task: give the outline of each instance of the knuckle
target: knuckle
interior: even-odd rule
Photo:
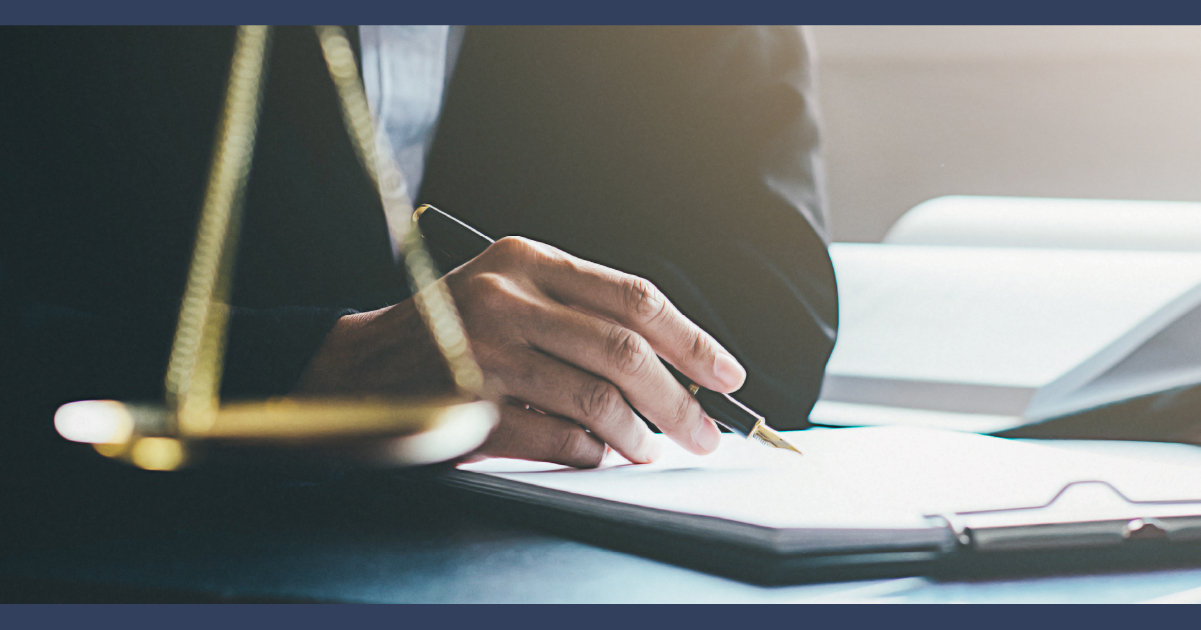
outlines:
[[[621,405],[625,404],[624,399],[616,387],[609,383],[598,379],[593,379],[577,392],[575,403],[583,418],[598,421],[613,420],[617,415]]]
[[[674,415],[671,420],[674,424],[685,426],[689,425],[689,418],[699,417],[694,408],[697,404],[694,398],[682,393],[677,398]]]
[[[470,283],[470,290],[473,297],[478,300],[488,310],[502,310],[513,303],[516,292],[516,288],[513,282],[501,274],[495,273],[483,273],[475,276]]]
[[[694,329],[691,333],[691,343],[689,349],[690,356],[699,359],[707,358],[714,354],[713,346],[708,335],[699,329]]]
[[[690,396],[680,396],[677,403],[676,407],[675,419],[681,422],[686,421],[686,419],[693,415],[693,408],[696,403]]]
[[[496,241],[490,248],[500,254],[511,255],[521,255],[530,253],[533,249],[532,244],[529,240],[521,237],[513,236],[506,236]]]
[[[609,360],[614,369],[620,374],[630,376],[642,372],[648,361],[653,355],[648,342],[635,332],[623,328],[619,328],[609,336],[606,349]]]
[[[527,265],[531,263],[543,263],[554,259],[555,250],[530,239],[517,236],[507,236],[495,242],[490,249],[496,252],[499,257],[509,264],[522,265]]]
[[[668,301],[654,284],[643,278],[635,276],[627,276],[620,281],[621,298],[625,310],[639,321],[645,322],[653,320],[661,315],[666,309]]]
[[[570,462],[578,467],[587,468],[593,468],[599,466],[603,458],[604,452],[590,435],[582,430],[571,430],[566,432],[558,448],[558,460],[565,462]]]

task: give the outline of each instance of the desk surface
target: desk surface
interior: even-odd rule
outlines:
[[[1201,602],[1201,567],[964,579],[906,578],[775,587],[752,585],[547,534],[523,523],[501,520],[445,498],[438,489],[403,476],[346,474],[332,481],[270,480],[100,470],[100,474],[81,474],[57,495],[71,499],[46,503],[44,484],[8,484],[9,511],[3,522],[7,530],[0,560],[0,586],[6,600],[185,599],[279,600],[377,602],[826,602]],[[1201,449],[1168,445],[1118,447],[1133,456],[1201,461]]]

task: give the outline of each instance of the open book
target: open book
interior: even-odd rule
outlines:
[[[978,553],[1080,547],[1122,546],[1131,533],[1130,522],[1138,517],[1152,523],[1174,543],[1201,540],[1201,453],[1177,464],[1153,462],[958,432],[902,427],[868,427],[790,432],[785,435],[806,454],[767,449],[733,434],[724,434],[722,444],[712,455],[695,456],[664,439],[663,457],[651,465],[631,465],[612,452],[599,469],[583,470],[516,460],[492,460],[462,465],[442,478],[445,483],[503,500],[502,506],[542,510],[538,520],[574,535],[755,581],[789,580],[811,569],[827,580],[838,567],[921,564],[967,549]],[[1147,445],[1189,450],[1181,445]]]
[[[1073,417],[1118,403],[1201,383],[1201,204],[1190,203],[946,197],[921,204],[902,217],[882,244],[836,244],[831,247],[841,303],[839,336],[811,422],[837,426],[904,424],[992,433]],[[1142,436],[1135,427],[1120,437],[1197,441],[1177,423],[1168,431],[1148,426]],[[1072,437],[1119,437],[1077,421]],[[1201,421],[1184,419],[1185,424],[1201,426]]]

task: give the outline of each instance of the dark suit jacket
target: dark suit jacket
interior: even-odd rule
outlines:
[[[741,398],[781,427],[802,427],[816,397],[836,327],[836,291],[826,248],[817,131],[805,49],[796,28],[625,28],[468,28],[418,198],[446,208],[494,236],[520,233],[652,280],[689,316],[715,334],[751,371]],[[51,413],[62,402],[91,397],[158,398],[211,153],[232,47],[230,28],[5,28],[0,41],[0,192],[0,280],[6,403],[27,410],[5,420],[21,439],[53,440]],[[225,384],[227,397],[287,393],[342,308],[376,308],[404,296],[403,283],[391,260],[382,211],[350,148],[314,35],[308,28],[278,28],[275,35],[235,279],[233,320]]]

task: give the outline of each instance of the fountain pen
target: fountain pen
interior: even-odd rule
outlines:
[[[431,256],[440,269],[447,270],[460,266],[483,252],[494,240],[456,218],[428,204],[417,207],[413,214],[413,219]],[[701,388],[665,361],[664,366],[696,399],[704,411],[720,425],[731,431],[771,447],[789,450],[800,454],[799,450],[766,424],[765,419],[729,395]]]

